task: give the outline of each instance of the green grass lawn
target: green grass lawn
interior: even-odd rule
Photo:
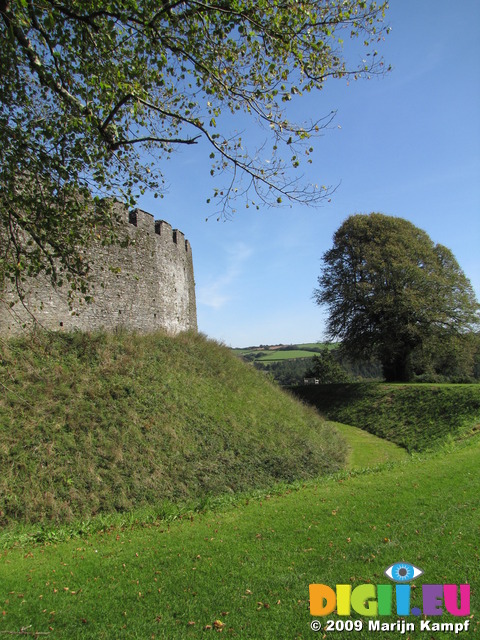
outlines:
[[[409,458],[407,451],[395,444],[377,437],[359,428],[334,422],[333,425],[344,437],[348,444],[348,449],[347,468],[351,469],[366,468],[389,462],[403,461]]]
[[[49,633],[49,638],[81,639],[121,638],[164,639],[205,638],[221,629],[226,637],[257,640],[322,638],[310,630],[309,583],[339,584],[386,583],[385,569],[394,562],[409,561],[425,572],[415,580],[411,606],[419,605],[418,593],[421,583],[469,583],[472,587],[470,624],[473,630],[460,636],[467,638],[479,633],[480,553],[479,549],[480,439],[477,435],[449,451],[392,463],[377,471],[343,473],[329,479],[307,482],[277,494],[238,498],[232,505],[200,516],[188,516],[170,524],[159,522],[122,528],[106,528],[94,534],[60,543],[20,546],[3,551],[1,557],[0,632],[27,631]],[[332,633],[332,638],[372,638],[366,629],[360,632]],[[453,636],[415,632],[408,635],[428,640]],[[379,639],[407,637],[398,632],[373,635]],[[381,620],[397,621],[396,615]],[[445,614],[441,622],[453,619]]]
[[[344,395],[325,389],[323,397],[338,402],[338,412],[360,421],[410,448],[436,440],[437,452],[411,455],[394,444],[352,426],[326,424],[312,409],[300,406],[222,348],[195,336],[137,338],[75,335],[32,348],[9,347],[4,359],[11,381],[0,405],[0,449],[4,503],[0,515],[9,528],[0,532],[0,634],[65,639],[199,639],[218,632],[240,640],[307,639],[325,637],[310,630],[309,584],[388,584],[384,571],[394,562],[407,561],[424,570],[412,589],[412,606],[422,606],[419,597],[421,583],[471,584],[471,631],[460,638],[479,633],[480,535],[480,435],[475,429],[480,399],[477,386],[415,387],[380,385],[344,385]],[[71,510],[75,501],[100,498],[106,499],[105,509],[93,518],[91,509]],[[33,517],[52,502],[54,492],[69,517]],[[333,632],[332,638],[371,638],[366,626],[361,632]],[[433,640],[452,636],[417,631],[406,637]],[[373,636],[380,640],[407,636],[394,631]],[[440,448],[452,432],[464,440]],[[343,461],[348,442],[347,469],[329,476]],[[12,508],[29,504],[30,518]],[[179,479],[189,491],[178,495]],[[395,615],[381,619],[397,622]]]

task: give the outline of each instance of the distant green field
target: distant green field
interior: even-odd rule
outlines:
[[[338,344],[334,343],[322,343],[318,342],[320,343],[300,343],[295,346],[297,346],[301,349],[308,350],[316,350],[320,348],[323,349],[333,349],[337,348]]]
[[[262,352],[265,354],[260,358],[258,358],[259,361],[264,362],[268,362],[284,360],[290,359],[311,358],[316,354],[311,351],[303,350],[290,350],[286,351],[278,350],[276,351],[272,351]]]
[[[298,343],[300,344],[286,345],[279,348],[275,345],[273,346],[242,348],[231,349],[236,355],[240,355],[248,360],[255,360],[261,362],[274,362],[292,359],[300,359],[311,358],[317,354],[321,349],[335,349],[338,345],[327,343]]]

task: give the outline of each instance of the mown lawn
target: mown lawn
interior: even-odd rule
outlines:
[[[407,451],[394,443],[380,438],[359,428],[335,422],[333,425],[341,434],[346,440],[348,444],[347,465],[348,469],[366,468],[389,462],[403,461],[409,458]]]
[[[94,534],[56,544],[24,546],[6,550],[1,554],[0,632],[36,631],[48,633],[48,638],[82,639],[107,638],[171,639],[202,638],[221,631],[227,637],[257,640],[321,638],[310,630],[309,583],[352,584],[389,582],[383,571],[394,562],[408,561],[425,571],[414,583],[412,606],[422,605],[418,598],[421,583],[467,583],[471,584],[471,631],[463,637],[474,637],[479,631],[480,551],[479,547],[480,441],[478,435],[449,451],[385,465],[382,471],[358,471],[300,485],[277,495],[241,499],[232,505],[204,515],[187,517],[175,522],[106,529]],[[332,633],[333,638],[372,638],[372,634],[366,631]],[[428,639],[450,637],[444,634],[428,634],[418,631],[408,636]],[[380,639],[407,637],[397,632],[374,636]],[[397,621],[396,615],[381,620]]]

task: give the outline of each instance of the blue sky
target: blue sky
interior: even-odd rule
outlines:
[[[391,0],[386,20],[393,30],[378,49],[393,69],[386,77],[348,83],[332,79],[321,92],[299,99],[294,107],[297,120],[315,119],[337,109],[334,125],[316,144],[306,179],[319,184],[340,185],[329,203],[316,209],[298,206],[257,211],[240,208],[233,220],[216,222],[206,202],[214,185],[209,175],[209,160],[204,148],[182,150],[165,166],[165,174],[169,188],[163,200],[155,200],[152,193],[142,197],[138,205],[183,231],[193,248],[199,331],[235,347],[263,344],[310,342],[324,339],[325,311],[315,305],[311,297],[321,270],[321,255],[331,246],[333,233],[350,214],[378,212],[405,218],[426,231],[434,242],[444,244],[452,250],[480,298],[480,0]],[[252,119],[250,136],[255,136],[255,123]]]

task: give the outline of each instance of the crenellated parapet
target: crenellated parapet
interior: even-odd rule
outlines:
[[[155,220],[153,215],[140,209],[130,211],[123,205],[115,203],[115,213],[118,220],[118,236],[120,241],[127,237],[128,242],[104,246],[98,241],[85,251],[85,258],[90,267],[89,274],[90,290],[93,300],[88,304],[79,300],[71,309],[68,304],[67,292],[61,288],[53,288],[48,278],[38,277],[27,283],[25,305],[21,304],[13,290],[3,292],[0,307],[0,334],[15,334],[32,325],[32,317],[40,325],[51,330],[68,330],[79,329],[87,331],[100,329],[113,330],[118,327],[144,332],[164,329],[171,333],[197,328],[195,293],[192,252],[190,244],[182,232],[163,220]]]
[[[148,234],[153,233],[165,239],[170,239],[173,243],[191,253],[191,245],[180,230],[172,228],[171,224],[163,220],[155,220],[153,215],[138,208],[131,211],[126,211],[124,214],[129,223],[135,227],[144,231]]]

